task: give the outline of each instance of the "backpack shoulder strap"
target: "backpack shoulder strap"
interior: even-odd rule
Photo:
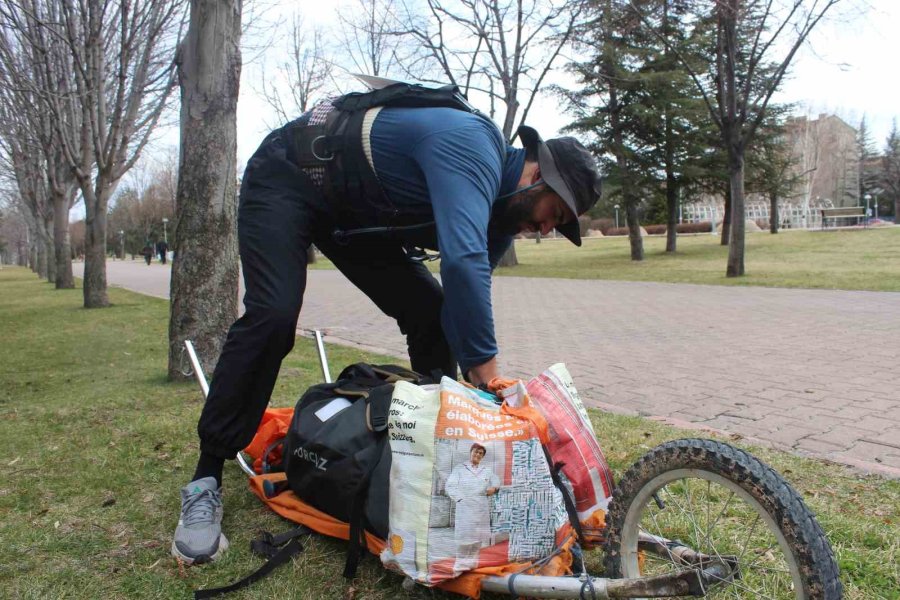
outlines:
[[[312,532],[303,525],[276,536],[264,531],[262,538],[252,542],[251,547],[254,552],[265,556],[269,559],[258,569],[235,583],[226,586],[194,591],[194,600],[203,600],[230,593],[244,588],[267,576],[278,567],[288,562],[303,551],[303,547],[298,537]]]

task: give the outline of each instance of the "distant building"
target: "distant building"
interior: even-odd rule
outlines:
[[[820,114],[817,119],[810,119],[804,116],[789,119],[786,125],[786,141],[790,144],[795,162],[794,171],[800,181],[786,201],[803,205],[819,201],[830,201],[834,207],[859,206],[860,158],[856,139],[857,130],[835,115]]]
[[[834,115],[819,114],[818,118],[794,117],[786,122],[785,143],[790,145],[793,162],[793,170],[797,183],[792,191],[779,201],[780,228],[817,228],[821,226],[820,208],[859,206],[864,204],[859,195],[861,168],[856,129]],[[688,222],[711,221],[721,224],[724,213],[724,200],[721,196],[703,195],[683,205],[683,220]],[[769,227],[769,201],[760,193],[746,193],[746,218],[762,228]]]

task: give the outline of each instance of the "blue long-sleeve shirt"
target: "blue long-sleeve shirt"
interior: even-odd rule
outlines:
[[[499,129],[486,118],[450,108],[384,108],[378,115],[373,125],[370,137],[375,170],[389,199],[396,208],[431,206],[436,226],[438,247],[441,254],[441,276],[445,297],[442,315],[442,325],[451,348],[463,372],[492,358],[497,354],[491,303],[491,272],[513,240],[510,236],[498,233],[488,226],[497,197],[515,191],[524,166],[524,150],[507,146]]]

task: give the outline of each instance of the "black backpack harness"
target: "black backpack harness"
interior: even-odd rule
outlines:
[[[332,234],[333,240],[342,245],[349,243],[350,238],[361,235],[383,235],[400,237],[406,241],[407,254],[414,260],[433,260],[436,256],[426,254],[419,248],[435,237],[433,216],[430,207],[396,209],[367,159],[363,145],[363,121],[368,110],[377,107],[421,108],[442,107],[465,111],[487,119],[468,102],[457,86],[451,85],[435,88],[409,83],[395,83],[374,91],[362,93],[350,93],[331,101],[332,109],[322,123],[309,123],[307,119],[299,119],[282,128],[289,160],[302,169],[324,169],[323,192],[329,205],[333,207],[340,222],[354,224],[350,229],[336,229]]]

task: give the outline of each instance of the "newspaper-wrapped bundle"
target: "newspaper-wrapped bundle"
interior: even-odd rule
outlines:
[[[538,376],[529,381],[525,388],[531,404],[542,414],[549,428],[549,438],[546,447],[554,463],[563,463],[562,471],[573,493],[579,520],[589,527],[605,514],[614,488],[613,477],[595,435],[593,427],[565,364],[557,363]],[[523,401],[516,395],[520,387],[510,387],[500,393],[506,404],[517,406]]]
[[[564,365],[556,365],[530,383],[541,402],[520,382],[501,392],[502,406],[475,390],[445,377],[439,386],[416,386],[400,382],[395,385],[390,414],[389,439],[392,455],[390,482],[390,531],[382,558],[384,564],[426,585],[434,585],[472,569],[538,560],[552,553],[569,527],[561,492],[553,484],[545,450],[568,457],[574,463],[563,468],[562,478],[575,496],[580,521],[605,508],[612,482],[586,415]]]

